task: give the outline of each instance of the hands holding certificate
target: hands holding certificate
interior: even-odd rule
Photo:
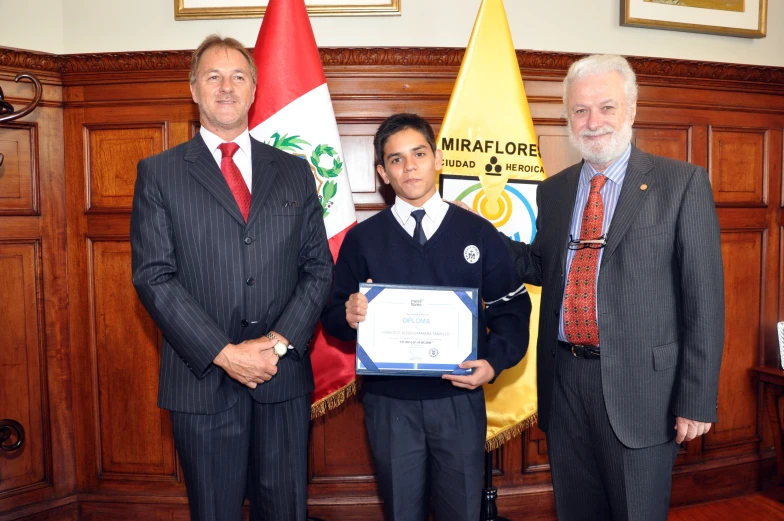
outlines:
[[[485,360],[465,360],[457,366],[461,369],[465,370],[466,374],[441,374],[441,378],[451,381],[454,386],[473,390],[492,380],[495,376],[495,372],[491,365]],[[361,291],[350,295],[345,304],[346,314],[346,321],[351,328],[358,329],[360,323],[365,321],[368,315],[368,299],[365,293]],[[368,279],[367,283],[372,284],[372,279]]]
[[[469,375],[461,375],[445,374],[440,377],[446,380],[450,380],[454,386],[473,390],[491,381],[495,377],[495,372],[490,364],[485,359],[480,359],[462,362],[459,367],[466,370],[470,368],[474,371]]]
[[[356,292],[349,297],[345,304],[346,310],[346,320],[353,329],[357,329],[359,322],[364,321],[367,313],[368,301],[366,296],[360,292]],[[366,283],[372,283],[372,279],[367,279]]]

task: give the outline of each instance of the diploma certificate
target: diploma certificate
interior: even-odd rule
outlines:
[[[472,370],[457,367],[462,361],[477,359],[477,345],[478,290],[474,288],[415,286],[361,283],[359,290],[369,299],[366,319],[358,324],[356,374],[374,375],[439,376],[446,373],[459,374],[471,374]]]

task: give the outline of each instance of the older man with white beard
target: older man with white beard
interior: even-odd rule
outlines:
[[[708,176],[704,168],[643,152],[631,144],[638,89],[634,73],[622,56],[596,55],[574,62],[564,82],[564,100],[572,143],[585,159],[544,181],[537,191],[537,233],[532,245],[507,241],[523,281],[542,286],[538,347],[539,425],[546,434],[559,520],[666,520],[670,497],[672,468],[679,444],[707,433],[717,418],[718,379],[723,347],[724,315],[723,273],[718,222]]]

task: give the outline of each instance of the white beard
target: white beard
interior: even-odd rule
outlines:
[[[609,126],[605,126],[592,131],[587,129],[582,132],[579,136],[575,135],[571,128],[571,123],[569,127],[569,140],[572,146],[577,149],[585,160],[592,164],[597,164],[601,165],[608,164],[619,157],[626,149],[630,143],[633,135],[632,125],[628,122],[624,122],[620,129],[616,130]],[[605,140],[597,141],[589,141],[583,138],[591,136],[600,136],[603,135],[609,135],[609,141]]]

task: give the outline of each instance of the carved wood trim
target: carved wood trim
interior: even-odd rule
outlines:
[[[0,68],[23,69],[55,73],[61,76],[102,73],[120,73],[148,71],[184,71],[189,70],[191,51],[159,51],[58,55],[0,47]],[[778,67],[643,57],[629,57],[630,63],[640,76],[658,78],[676,78],[682,80],[709,80],[732,81],[784,87],[784,67]],[[415,68],[440,69],[447,73],[460,66],[465,50],[461,48],[449,48],[430,47],[426,48],[320,48],[321,61],[327,70],[345,67],[366,67],[403,66]],[[517,50],[518,66],[528,75],[537,76],[545,74],[562,76],[571,64],[584,55],[575,53]]]

